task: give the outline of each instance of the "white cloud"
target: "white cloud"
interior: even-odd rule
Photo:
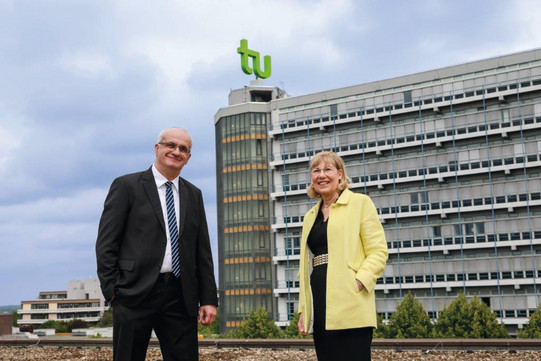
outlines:
[[[61,221],[74,222],[94,216],[95,217],[103,202],[107,193],[107,189],[83,189],[71,195],[65,195],[57,197],[46,197],[24,202],[5,205],[0,205],[0,218],[8,220],[19,225],[26,224],[32,224],[48,222],[55,223]]]
[[[108,75],[112,75],[113,69],[109,57],[104,53],[97,51],[87,51],[82,50],[74,52],[70,52],[63,55],[60,61],[61,65],[62,66],[78,75],[85,76],[94,77]]]
[[[534,0],[521,0],[523,1],[509,2],[509,16],[513,18],[512,23],[516,25],[513,30],[516,36],[514,44],[510,44],[514,51],[518,51],[526,49],[533,49],[541,46],[541,22],[539,21],[538,14],[541,13],[541,2]]]

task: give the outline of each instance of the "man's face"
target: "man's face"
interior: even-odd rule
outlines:
[[[155,166],[163,175],[176,173],[178,175],[183,167],[187,163],[191,156],[190,150],[191,146],[191,138],[185,131],[178,129],[170,129],[165,132],[163,139],[159,143],[155,144],[155,151],[156,157]]]

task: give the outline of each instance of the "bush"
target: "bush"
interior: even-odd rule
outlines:
[[[464,294],[460,293],[457,299],[450,303],[439,315],[436,325],[436,337],[449,338],[503,338],[509,336],[504,326],[498,323],[496,314],[489,307],[475,296],[469,304]]]
[[[421,303],[415,299],[411,293],[408,293],[404,299],[398,304],[396,311],[392,315],[388,323],[381,331],[384,337],[391,338],[429,338],[433,336],[433,326],[428,316]]]
[[[541,338],[541,305],[539,305],[536,311],[530,316],[529,320],[524,329],[518,331],[517,336],[520,338]]]
[[[88,328],[89,326],[88,322],[78,319],[74,319],[68,322],[68,332],[72,332],[73,329],[79,329]]]
[[[109,307],[100,318],[95,326],[100,327],[112,327],[113,325],[113,311],[112,307]]]
[[[268,313],[264,308],[260,308],[259,310],[251,312],[238,328],[232,330],[226,334],[228,337],[235,338],[245,338],[249,339],[262,338],[281,338],[284,336],[282,332],[275,324]]]
[[[377,314],[377,327],[378,328],[374,329],[373,338],[385,338],[387,334],[387,325],[383,323],[383,316],[379,314]]]
[[[18,327],[18,322],[16,322],[22,318],[22,317],[23,316],[16,311],[13,311],[12,314],[12,326],[14,327]]]
[[[313,337],[311,335],[307,335],[305,336],[301,335],[298,329],[298,325],[299,319],[300,316],[298,312],[295,312],[292,317],[288,326],[284,329],[283,334],[285,338],[309,338]]]
[[[48,320],[39,326],[39,329],[54,329],[56,333],[66,333],[70,332],[68,323],[63,321],[52,320]]]

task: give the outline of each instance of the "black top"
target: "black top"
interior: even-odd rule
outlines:
[[[327,238],[327,226],[328,222],[324,220],[324,216],[321,209],[323,202],[322,202],[315,221],[310,232],[308,236],[307,243],[310,249],[315,256],[328,253]]]

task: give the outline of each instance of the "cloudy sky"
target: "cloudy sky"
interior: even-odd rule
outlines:
[[[191,133],[194,142],[193,155],[182,175],[203,189],[213,247],[217,252],[214,117],[219,108],[226,106],[230,90],[248,85],[254,77],[243,74],[236,49],[242,38],[248,39],[250,48],[272,57],[273,74],[264,84],[283,88],[293,96],[334,89],[541,47],[541,23],[535,15],[541,13],[541,2],[534,0],[379,1],[357,0],[197,0],[129,0],[0,0],[0,305],[10,305],[37,298],[39,291],[66,289],[68,281],[96,277],[94,245],[103,202],[111,182],[118,175],[147,169],[154,161],[153,145],[160,130],[170,126],[183,127]]]

